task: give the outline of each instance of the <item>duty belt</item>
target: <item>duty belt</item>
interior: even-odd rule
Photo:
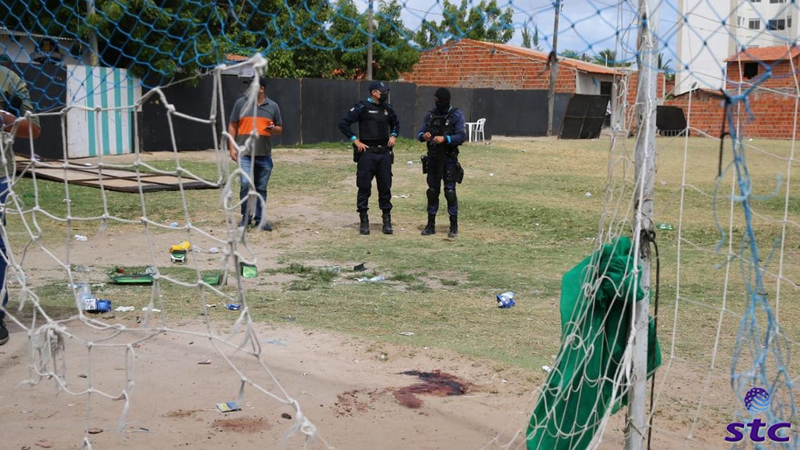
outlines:
[[[369,146],[368,147],[367,152],[379,154],[384,153],[386,153],[392,149],[386,145],[377,145],[365,144]]]

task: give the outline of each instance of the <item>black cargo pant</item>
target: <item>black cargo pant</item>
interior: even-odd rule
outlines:
[[[447,209],[450,216],[458,216],[458,204],[456,192],[456,182],[458,167],[458,160],[455,155],[447,156],[443,156],[441,160],[437,159],[436,153],[429,153],[429,161],[427,177],[428,190],[426,192],[428,200],[427,211],[429,215],[433,215],[437,214],[439,207],[439,201],[441,185],[444,184],[445,196],[448,207]]]
[[[371,195],[372,179],[376,178],[379,200],[379,206],[382,211],[388,211],[392,210],[391,197],[392,173],[391,168],[394,156],[391,148],[383,144],[377,144],[369,142],[363,142],[370,147],[358,156],[356,184],[358,188],[357,201],[357,212],[365,212],[369,209],[368,202]]]

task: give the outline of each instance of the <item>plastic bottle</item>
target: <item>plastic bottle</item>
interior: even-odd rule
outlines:
[[[96,310],[96,300],[93,295],[91,291],[90,286],[88,282],[85,281],[78,284],[78,299],[80,307],[85,311]]]

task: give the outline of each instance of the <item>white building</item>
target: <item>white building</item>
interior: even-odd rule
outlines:
[[[799,27],[797,21],[800,16],[798,5],[790,0],[677,0],[679,13],[677,26],[676,73],[676,84],[674,94],[679,95],[695,88],[719,89],[724,86],[726,64],[723,60],[735,54],[744,47],[751,48],[790,44],[797,40]]]
[[[26,63],[79,64],[90,64],[89,52],[83,47],[79,41],[68,38],[61,38],[21,32],[0,28],[0,53],[4,59],[16,63]]]

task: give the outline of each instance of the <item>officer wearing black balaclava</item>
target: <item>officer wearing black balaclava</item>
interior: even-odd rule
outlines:
[[[458,160],[459,151],[458,146],[464,143],[467,137],[465,130],[465,121],[463,113],[450,105],[451,94],[447,88],[438,88],[434,94],[435,108],[428,112],[418,133],[419,142],[427,142],[427,155],[422,158],[423,173],[427,173],[428,222],[421,234],[426,235],[435,234],[435,219],[439,204],[439,198],[442,181],[444,185],[444,195],[447,202],[450,225],[448,236],[452,238],[458,236],[458,203],[456,193],[456,183],[462,183],[464,172]]]
[[[383,234],[392,234],[391,215],[391,195],[392,173],[391,168],[394,158],[393,150],[400,128],[400,123],[392,107],[388,102],[388,88],[383,82],[375,81],[369,85],[370,97],[357,103],[338,124],[339,130],[352,142],[354,151],[354,162],[358,162],[356,184],[358,188],[357,207],[360,217],[360,234],[369,235],[368,202],[371,193],[372,179],[376,178],[379,197],[379,206],[383,213]],[[354,134],[350,126],[355,122],[359,122],[359,135]]]

